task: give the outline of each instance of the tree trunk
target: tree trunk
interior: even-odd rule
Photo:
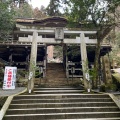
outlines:
[[[97,84],[99,76],[99,58],[100,54],[101,44],[106,35],[108,35],[108,33],[112,30],[113,26],[112,25],[108,26],[105,28],[103,27],[105,26],[100,26],[100,29],[97,33],[97,39],[98,41],[96,47],[95,55],[94,66],[96,72],[96,76],[97,77],[93,78],[93,82],[94,86],[92,87],[97,87]]]
[[[96,47],[95,54],[94,67],[96,73],[94,74],[96,74],[94,78],[93,79],[93,88],[97,88],[97,84],[99,76],[99,59],[101,46],[101,41],[102,43],[101,36],[102,36],[99,31],[97,34],[97,39],[98,41]]]

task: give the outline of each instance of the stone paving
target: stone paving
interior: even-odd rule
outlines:
[[[119,101],[120,101],[120,95],[115,95]]]
[[[13,90],[2,90],[4,89],[0,88],[0,97],[4,96],[8,96],[16,94],[21,92],[27,88],[23,87],[17,87]]]

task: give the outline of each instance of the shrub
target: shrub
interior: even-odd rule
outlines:
[[[106,91],[116,91],[117,87],[116,84],[112,84],[114,83],[106,85]]]

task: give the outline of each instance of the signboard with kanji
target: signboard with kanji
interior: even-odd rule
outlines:
[[[5,69],[4,76],[3,89],[15,89],[16,76],[17,68],[18,67],[12,67],[6,66]]]
[[[56,28],[55,31],[55,39],[58,40],[63,40],[64,38],[64,33],[63,28]]]

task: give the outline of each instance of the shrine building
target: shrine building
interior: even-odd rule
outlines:
[[[59,17],[49,17],[40,20],[34,19],[21,19],[23,18],[16,19],[16,26],[13,31],[13,32],[7,41],[0,41],[0,58],[5,61],[6,61],[7,65],[11,66],[15,66],[19,69],[21,69],[28,70],[29,66],[31,49],[32,41],[34,39],[36,39],[37,45],[35,54],[37,54],[36,60],[36,64],[41,70],[43,77],[46,77],[46,71],[48,62],[50,62],[49,58],[52,59],[54,58],[53,51],[54,46],[58,45],[62,47],[62,51],[63,57],[61,63],[63,64],[66,74],[66,78],[72,78],[70,77],[79,78],[83,77],[83,68],[84,70],[83,61],[88,61],[88,68],[90,69],[93,67],[95,54],[95,50],[97,42],[96,33],[98,32],[95,30],[85,30],[83,25],[78,26],[78,28],[68,28],[67,26],[68,22],[65,18]],[[108,54],[111,49],[110,43],[108,42],[106,43],[102,43],[101,45],[100,58],[107,54]],[[73,56],[74,52],[78,54]],[[100,59],[99,63],[102,64]],[[101,66],[100,70],[102,71],[102,67]],[[74,75],[71,73],[74,72]],[[33,35],[35,34],[36,36]]]

